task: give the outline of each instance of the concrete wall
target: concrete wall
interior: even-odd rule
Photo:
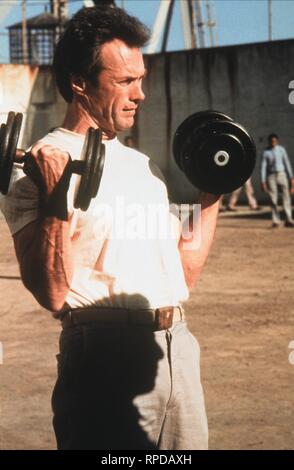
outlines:
[[[260,154],[266,143],[266,136],[271,132],[278,132],[282,144],[287,147],[294,167],[294,106],[289,103],[289,82],[294,79],[294,40],[266,43],[160,54],[145,57],[148,73],[145,83],[146,101],[142,106],[135,126],[131,132],[137,141],[139,148],[156,161],[166,176],[172,198],[178,201],[195,201],[196,191],[177,167],[173,159],[171,148],[173,135],[178,125],[189,115],[199,110],[214,109],[224,112],[245,126],[254,137],[259,157],[254,176],[254,182],[259,198],[263,197],[259,192],[259,168]],[[26,113],[22,145],[27,146],[40,137],[50,128],[61,124],[66,105],[57,93],[50,67],[33,67],[17,65],[1,65],[0,70],[0,117],[2,122],[10,109]]]
[[[228,114],[247,128],[255,140],[259,157],[253,179],[260,198],[264,197],[259,191],[259,178],[260,154],[266,145],[267,135],[272,132],[277,132],[283,145],[288,149],[294,168],[294,106],[289,104],[289,82],[294,79],[294,40],[275,42],[171,53],[146,57],[146,64],[149,72],[146,81],[146,90],[148,98],[142,108],[137,129],[140,148],[148,153],[157,161],[170,181],[173,196],[177,200],[195,200],[195,190],[178,169],[171,155],[172,137],[178,125],[188,116],[197,111],[208,109],[215,109]]]

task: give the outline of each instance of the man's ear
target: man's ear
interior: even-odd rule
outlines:
[[[82,77],[75,75],[71,75],[70,79],[71,83],[71,87],[74,94],[76,94],[80,96],[84,96],[85,95],[86,87],[86,82]]]

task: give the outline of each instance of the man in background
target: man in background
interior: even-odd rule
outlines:
[[[294,228],[294,222],[292,218],[291,198],[290,194],[294,192],[294,181],[292,167],[287,153],[285,148],[279,144],[279,137],[275,134],[270,134],[268,137],[269,146],[263,153],[261,164],[261,184],[262,190],[268,193],[270,197],[272,209],[272,224],[273,228],[280,227],[281,221],[278,209],[278,203],[279,187],[282,194],[282,203],[286,218],[285,227]]]
[[[254,191],[252,183],[251,178],[249,178],[242,187],[238,188],[234,191],[230,195],[228,203],[227,210],[232,211],[237,211],[237,210],[236,206],[241,192],[243,188],[244,188],[249,207],[252,211],[256,211],[260,210],[260,208],[254,195]]]

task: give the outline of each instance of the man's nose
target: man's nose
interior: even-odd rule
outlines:
[[[142,101],[145,99],[145,95],[143,91],[141,83],[136,83],[138,84],[134,84],[134,86],[131,98],[133,102],[134,101]]]

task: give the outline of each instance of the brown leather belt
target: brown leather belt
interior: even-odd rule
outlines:
[[[94,307],[90,307],[68,310],[62,313],[61,322],[63,328],[67,328],[90,323],[119,324],[126,324],[151,326],[154,331],[168,329],[176,322],[185,319],[184,309],[180,306],[174,307],[173,306],[154,309],[132,309],[108,307]]]

